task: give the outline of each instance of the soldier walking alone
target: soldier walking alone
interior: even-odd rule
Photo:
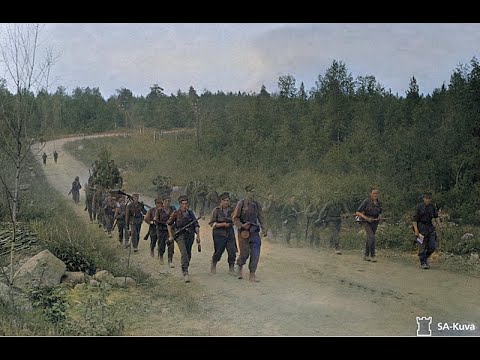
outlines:
[[[70,191],[69,194],[72,194],[73,201],[77,204],[79,203],[80,199],[80,190],[82,187],[80,183],[79,178],[80,177],[76,176],[74,181],[72,182],[72,186]]]

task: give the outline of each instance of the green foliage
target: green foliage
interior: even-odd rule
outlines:
[[[94,275],[96,272],[96,267],[93,260],[88,258],[83,254],[79,250],[74,244],[65,243],[63,244],[53,244],[49,249],[54,255],[65,263],[67,271],[80,271],[88,274],[89,275]]]
[[[444,252],[459,255],[464,255],[474,253],[480,254],[480,234],[477,228],[470,226],[445,226],[437,230],[437,238],[439,245],[439,249]],[[467,237],[463,239],[461,238],[468,233],[473,234],[473,237]]]
[[[54,325],[46,319],[42,309],[36,308],[30,311],[25,311],[25,309],[11,303],[5,303],[0,300],[0,336],[43,336],[54,335],[56,334]]]
[[[56,324],[65,320],[66,318],[66,312],[68,308],[68,304],[66,301],[66,287],[62,285],[51,287],[42,286],[37,282],[33,282],[28,293],[34,307],[41,308],[49,321]]]
[[[107,283],[102,283],[97,287],[87,286],[86,290],[82,290],[82,302],[75,307],[71,309],[71,317],[61,325],[59,331],[61,335],[76,336],[122,336],[124,329],[124,321],[117,312],[115,304],[109,304],[108,297],[111,291],[111,287]]]
[[[110,150],[104,145],[98,152],[98,159],[94,163],[94,167],[93,172],[89,181],[90,185],[99,185],[106,189],[111,189],[120,187],[122,183],[122,179],[118,167],[112,158],[112,154]]]
[[[414,237],[412,229],[413,228],[408,226],[403,223],[396,224],[380,225],[377,230],[376,237],[376,246],[379,248],[389,249],[393,249],[405,251],[410,251],[415,250],[416,246],[414,242]]]

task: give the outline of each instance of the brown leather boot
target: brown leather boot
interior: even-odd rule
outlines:
[[[238,265],[237,267],[237,271],[238,279],[243,279],[243,265]]]
[[[216,274],[216,262],[212,261],[211,264],[210,271],[212,274]]]
[[[249,277],[249,281],[254,282],[258,282],[261,281],[257,279],[254,272],[250,272]]]

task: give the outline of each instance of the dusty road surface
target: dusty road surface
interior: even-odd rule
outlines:
[[[431,270],[420,270],[418,265],[387,257],[379,251],[377,264],[363,261],[360,251],[347,251],[337,256],[326,250],[313,250],[306,248],[291,248],[264,240],[257,275],[261,282],[253,283],[229,275],[225,253],[217,266],[217,274],[210,274],[209,269],[212,252],[211,228],[201,219],[202,243],[202,252],[198,253],[194,247],[190,269],[191,283],[185,284],[181,279],[179,251],[175,248],[174,262],[177,266],[173,269],[158,264],[158,259],[150,256],[147,241],[140,240],[139,252],[133,255],[133,262],[155,277],[174,277],[173,286],[188,287],[207,310],[208,316],[201,321],[178,320],[172,335],[279,336],[417,336],[417,330],[420,335],[480,336],[480,279],[442,270],[441,265],[433,258]],[[47,142],[46,149],[47,154],[52,154],[55,147],[61,155],[56,165],[50,157],[43,169],[52,186],[66,197],[75,176],[79,176],[82,184],[86,182],[89,170],[62,149],[63,144],[78,138],[68,138]],[[128,331],[132,335],[158,335],[164,314],[156,313],[142,318]],[[86,212],[79,211],[79,215],[88,224]],[[142,201],[153,205],[153,199],[141,197]],[[416,317],[427,317],[426,321],[417,323]],[[82,191],[81,204],[76,207],[83,207],[84,195]],[[148,227],[142,226],[142,237]],[[130,189],[141,194],[142,189]]]

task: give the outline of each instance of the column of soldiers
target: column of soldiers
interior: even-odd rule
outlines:
[[[271,239],[282,239],[286,245],[300,247],[303,243],[313,248],[319,248],[321,241],[320,234],[326,233],[325,239],[336,254],[341,254],[340,243],[340,232],[343,219],[351,215],[339,192],[334,192],[327,202],[306,197],[300,201],[292,195],[286,203],[282,200],[276,200],[274,194],[269,194],[262,206],[252,198],[238,199],[234,192],[224,192],[219,196],[217,191],[212,185],[197,179],[189,181],[185,189],[185,194],[179,198],[180,209],[170,206],[170,195],[172,188],[169,183],[169,178],[157,177],[157,197],[154,208],[147,206],[138,200],[138,193],[130,196],[103,185],[102,179],[109,178],[115,187],[120,187],[123,182],[120,173],[112,159],[106,165],[97,161],[92,165],[93,172],[85,189],[86,193],[86,206],[91,222],[96,221],[111,238],[113,230],[117,226],[119,242],[126,247],[132,246],[134,252],[138,251],[140,231],[144,221],[150,228],[144,240],[150,239],[150,253],[152,257],[158,256],[160,264],[164,264],[164,255],[167,251],[168,265],[173,268],[174,241],[178,243],[182,259],[181,266],[184,277],[188,283],[188,270],[195,233],[200,251],[199,228],[196,213],[202,218],[207,213],[212,214],[209,223],[212,227],[212,235],[214,242],[214,251],[211,264],[211,272],[216,274],[216,266],[226,249],[228,254],[227,259],[229,272],[233,273],[235,260],[241,269],[248,257],[253,256],[250,261],[251,280],[257,281],[255,273],[261,241],[257,235],[261,228],[265,237],[267,227]],[[357,210],[356,214],[364,224],[374,222],[365,226],[367,233],[365,260],[375,262],[375,236],[377,217],[370,209],[370,202],[375,203],[376,199],[372,200],[366,199]],[[423,269],[428,267],[427,259],[434,249],[423,250],[421,261]],[[242,233],[249,233],[250,228],[254,229],[254,241],[245,242]],[[249,204],[250,215],[242,220],[243,205],[238,209],[239,204]],[[243,254],[236,258],[239,248],[235,239],[236,234],[242,245]]]

